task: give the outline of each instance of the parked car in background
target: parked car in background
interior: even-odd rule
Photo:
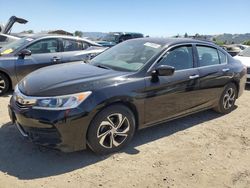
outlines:
[[[242,51],[240,47],[233,45],[223,45],[222,47],[233,57],[240,53]]]
[[[249,47],[248,45],[238,44],[234,44],[234,46],[238,47],[242,50],[244,50]]]
[[[126,40],[132,39],[135,38],[142,38],[144,37],[143,34],[139,33],[127,32],[111,32],[105,36],[101,41],[95,41],[99,44],[105,47],[111,47],[117,44]]]
[[[11,16],[8,21],[5,25],[0,25],[0,33],[7,34],[9,34],[10,33],[12,28],[15,23],[24,24],[26,24],[28,21],[25,19],[19,17],[13,16]]]
[[[250,84],[250,47],[247,48],[241,52],[236,56],[234,58],[241,61],[247,68],[247,83]]]
[[[1,33],[0,34],[0,49],[10,43],[20,39],[21,38],[17,37]]]
[[[77,63],[70,63],[59,66],[57,65],[40,69],[26,76],[17,86],[10,102],[10,118],[23,136],[30,139],[35,143],[60,149],[67,152],[84,149],[87,145],[96,153],[105,154],[117,151],[129,143],[133,137],[136,130],[144,128],[187,115],[212,108],[221,113],[230,113],[235,107],[235,101],[243,92],[246,80],[246,69],[244,65],[232,58],[229,54],[219,47],[211,43],[188,39],[165,39],[143,38],[125,41],[109,49],[96,57],[89,64]]]
[[[31,72],[42,67],[47,66],[75,61],[89,60],[106,49],[100,45],[94,42],[76,37],[63,36],[57,35],[34,35],[31,37],[26,37],[11,43],[1,49],[0,50],[0,95],[2,95],[12,88],[25,76]]]

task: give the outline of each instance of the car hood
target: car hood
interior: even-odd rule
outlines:
[[[240,61],[241,61],[241,63],[248,67],[250,67],[250,57],[239,56],[235,56],[234,58]]]
[[[92,91],[111,82],[107,82],[108,79],[114,79],[121,76],[128,74],[128,73],[111,70],[101,68],[83,63],[84,62],[76,62],[72,63],[69,63],[58,65],[46,67],[33,72],[24,78],[18,85],[19,90],[24,94],[28,96],[54,96],[63,95],[82,92],[85,91]]]

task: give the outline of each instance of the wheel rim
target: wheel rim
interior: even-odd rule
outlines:
[[[130,129],[130,124],[128,118],[119,113],[115,113],[110,115],[103,120],[99,126],[97,133],[97,137],[100,145],[103,147],[108,148],[112,148],[120,146],[126,139],[128,137],[128,133]]]
[[[0,93],[2,93],[6,86],[6,84],[3,78],[0,76]]]
[[[233,88],[229,88],[226,92],[223,99],[223,105],[225,110],[226,108],[226,110],[231,108],[233,106],[235,99],[235,92]]]

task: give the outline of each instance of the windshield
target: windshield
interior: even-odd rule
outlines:
[[[248,57],[250,57],[250,47],[247,48],[238,54],[241,56]]]
[[[104,36],[102,40],[110,42],[117,42],[118,40],[118,38],[120,34],[116,33],[114,33],[110,34],[112,33],[108,34],[105,36]]]
[[[155,43],[151,42],[147,42],[144,40],[131,40],[124,42],[117,45],[109,49],[91,60],[90,64],[97,66],[104,67],[120,71],[127,71],[136,72],[148,62],[148,60],[161,51],[162,47],[160,44]]]
[[[16,41],[12,42],[4,47],[0,49],[0,55],[2,55],[9,54],[13,52],[20,47],[25,45],[32,41],[34,39],[30,38],[23,38],[21,39],[20,39]]]

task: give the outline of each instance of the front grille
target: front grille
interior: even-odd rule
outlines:
[[[247,74],[250,74],[250,68],[247,68]]]

